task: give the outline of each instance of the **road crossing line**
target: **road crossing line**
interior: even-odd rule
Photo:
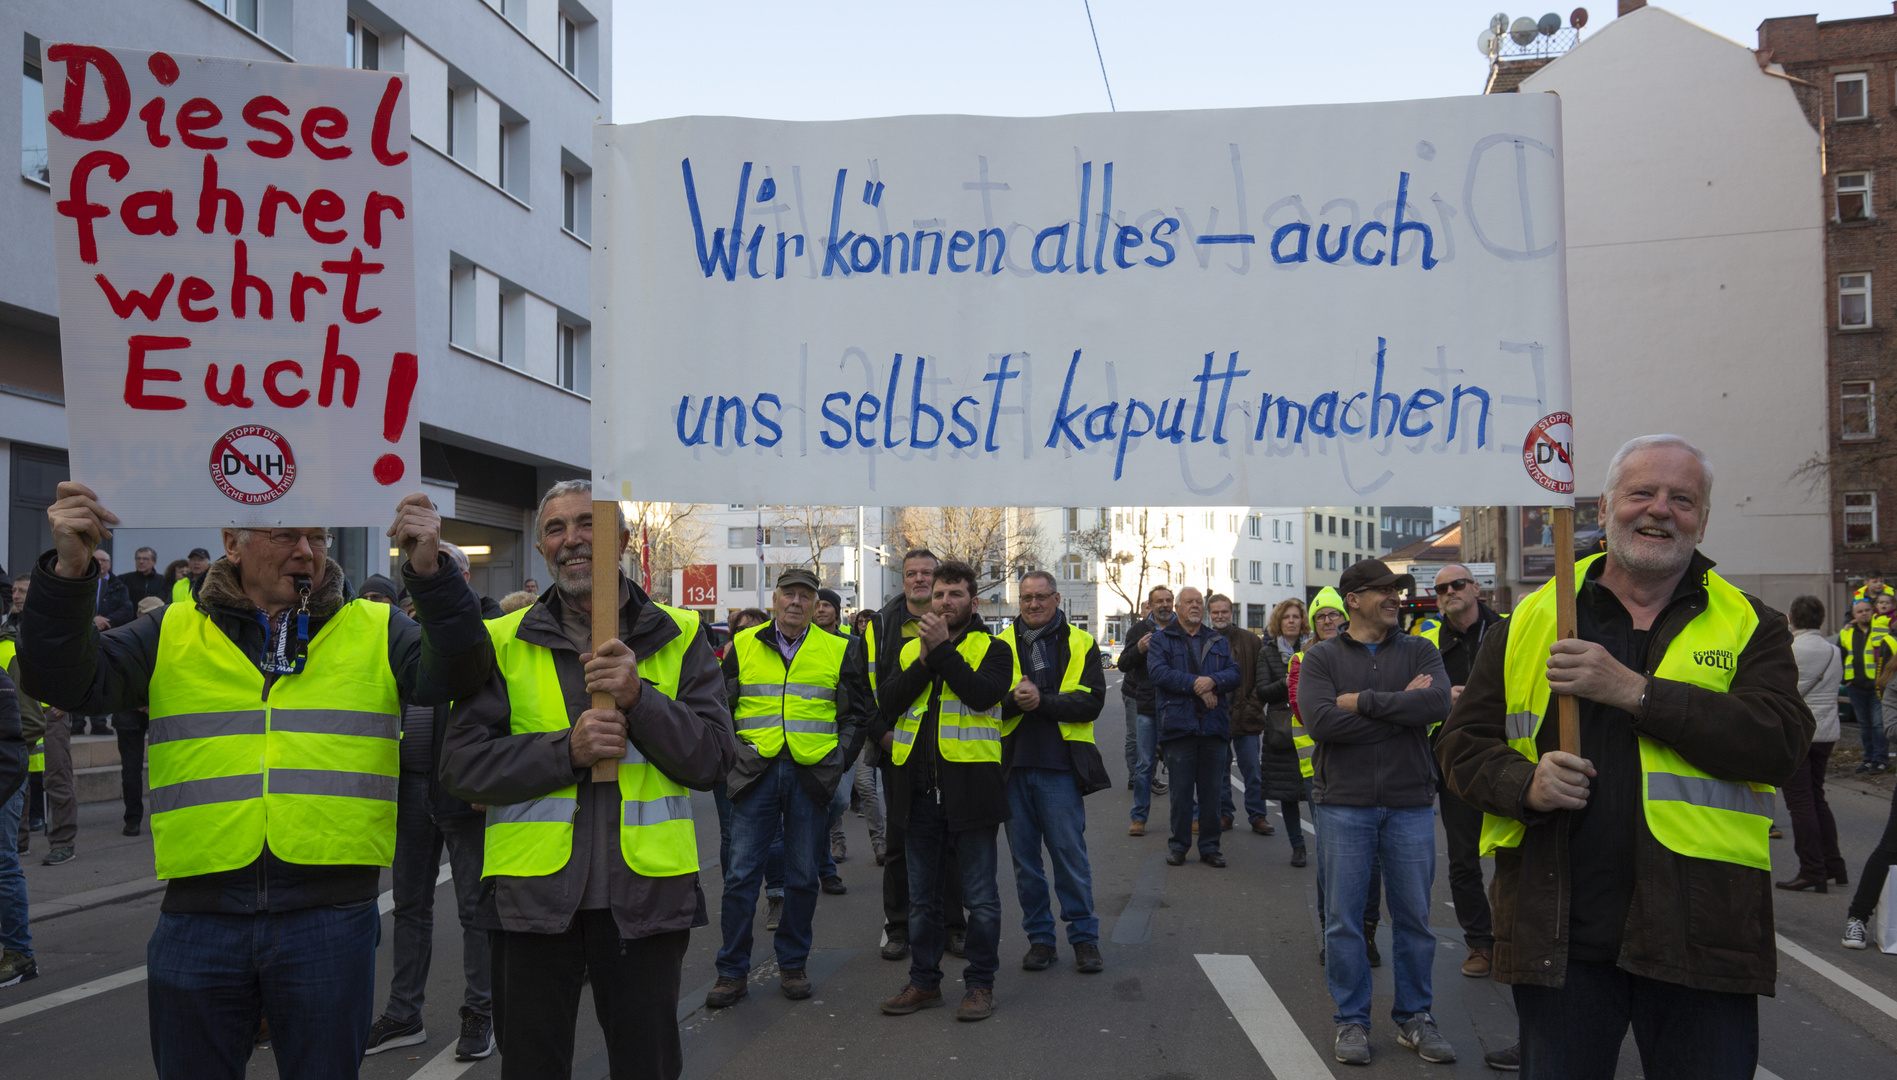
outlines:
[[[455,1061],[456,1041],[451,1043],[414,1073],[410,1074],[409,1080],[452,1080],[479,1063],[479,1060]]]
[[[1893,1019],[1897,1019],[1897,1001],[1873,988],[1780,934],[1776,936],[1778,948],[1809,968]]]
[[[1335,1080],[1327,1064],[1303,1033],[1249,955],[1195,954],[1196,960],[1276,1080]]]
[[[34,998],[0,1010],[0,1026],[49,1010],[141,982],[147,978],[147,966],[141,966],[49,994]],[[389,914],[393,908],[392,890],[388,890],[378,896],[378,909],[381,914]],[[437,886],[450,880],[452,876],[449,863],[441,866],[437,879]],[[442,1073],[443,1077],[460,1075],[458,1073]]]

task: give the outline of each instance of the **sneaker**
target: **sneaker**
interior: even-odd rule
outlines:
[[[788,1000],[804,1000],[812,995],[812,985],[804,968],[795,969],[783,969],[780,973],[780,991]]]
[[[1367,959],[1370,967],[1380,967],[1381,959],[1375,940],[1375,934],[1377,923],[1373,921],[1366,921],[1364,925],[1364,935],[1366,946]]]
[[[781,918],[783,907],[783,897],[768,897],[766,919],[764,928],[768,931],[774,931],[778,928]]]
[[[1024,955],[1021,967],[1027,971],[1043,971],[1052,966],[1057,959],[1057,950],[1052,944],[1033,943],[1028,953]]]
[[[973,1022],[982,1020],[992,1016],[994,1009],[994,996],[992,988],[984,987],[971,987],[966,992],[956,1014],[956,1020],[966,1022]]]
[[[1077,972],[1089,974],[1099,973],[1103,970],[1104,964],[1098,945],[1094,943],[1084,943],[1073,946]]]
[[[1457,1059],[1450,1044],[1440,1033],[1432,1016],[1427,1012],[1420,1012],[1399,1026],[1397,1037],[1400,1044],[1417,1052],[1423,1061],[1434,1063],[1452,1063]]]
[[[1868,932],[1864,920],[1853,917],[1848,917],[1842,943],[1845,948],[1857,950],[1862,950],[1868,948]]]
[[[1145,822],[1136,820],[1129,823],[1128,834],[1130,836],[1137,837],[1144,836],[1146,831]]]
[[[42,865],[51,866],[67,864],[77,858],[73,846],[60,846],[52,849],[42,861]]]
[[[0,987],[12,986],[37,977],[38,973],[37,964],[35,959],[16,950],[6,949],[0,956]]]
[[[931,990],[923,990],[912,985],[905,985],[899,993],[878,1003],[880,1011],[886,1015],[898,1016],[911,1014],[923,1009],[941,1007],[945,1002],[939,989]]]
[[[1871,772],[1874,766],[1867,762],[1861,762],[1853,771],[1857,774],[1867,774]]]
[[[715,981],[713,988],[706,994],[705,1005],[709,1008],[720,1009],[730,1007],[748,995],[748,979],[720,975]]]
[[[1484,1057],[1484,1063],[1491,1069],[1514,1072],[1520,1070],[1520,1046],[1518,1042],[1503,1049],[1486,1053]]]
[[[1186,860],[1186,853],[1182,850],[1169,850],[1166,859],[1167,865],[1176,866],[1183,866]]]
[[[951,930],[946,932],[945,947],[946,952],[958,958],[966,959],[966,932],[959,930]]]
[[[141,835],[141,822],[127,822],[122,829],[122,835],[129,837],[136,837]]]
[[[1490,948],[1470,948],[1468,956],[1461,966],[1462,974],[1468,977],[1475,978],[1487,977],[1491,974],[1492,966],[1492,952]]]
[[[906,935],[891,935],[880,950],[880,955],[883,959],[891,961],[898,961],[908,958],[910,954],[910,946]]]
[[[1353,1023],[1337,1026],[1333,1052],[1334,1059],[1342,1064],[1365,1066],[1369,1065],[1371,1060],[1367,1029],[1362,1025]]]
[[[882,842],[877,842],[873,844],[874,860],[874,864],[878,867],[884,867],[886,860],[886,845]]]
[[[461,1028],[455,1051],[455,1060],[464,1062],[480,1060],[491,1056],[495,1048],[495,1042],[492,1019],[487,1015],[478,1012],[465,1005],[460,1008]]]
[[[427,1035],[420,1017],[408,1023],[400,1023],[383,1014],[372,1025],[364,1055],[373,1055],[402,1047],[419,1045],[427,1042]]]
[[[1225,868],[1227,863],[1221,852],[1215,851],[1202,851],[1200,855],[1200,861],[1205,864],[1214,868]]]
[[[823,893],[833,895],[842,895],[848,892],[847,886],[838,875],[832,875],[824,878],[821,883],[821,889]]]
[[[843,838],[837,838],[830,844],[830,854],[833,862],[842,862],[847,861],[847,841]]]

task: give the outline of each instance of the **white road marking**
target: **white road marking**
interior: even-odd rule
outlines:
[[[1267,1069],[1277,1080],[1334,1080],[1332,1072],[1291,1016],[1248,955],[1195,954],[1197,961],[1263,1060]]]
[[[1778,948],[1806,966],[1890,1017],[1897,1020],[1897,1001],[1873,988],[1780,934],[1776,936]]]
[[[141,966],[16,1004],[0,1011],[0,1026],[45,1011],[144,981],[147,976],[147,966]],[[378,910],[386,916],[393,908],[392,890],[383,892],[378,898]],[[450,865],[442,864],[437,880],[437,886],[450,880],[452,876]],[[457,1072],[430,1075],[457,1076]]]
[[[1755,1080],[1780,1080],[1782,1079],[1763,1066],[1757,1066],[1755,1074]]]
[[[455,1043],[451,1042],[446,1048],[410,1076],[408,1080],[453,1080],[480,1062],[476,1059],[465,1062],[455,1060]]]

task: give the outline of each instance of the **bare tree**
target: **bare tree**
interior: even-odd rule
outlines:
[[[779,528],[790,530],[785,542],[790,546],[807,546],[812,552],[807,564],[826,586],[834,586],[838,582],[825,580],[824,555],[826,551],[855,543],[854,535],[856,511],[854,506],[805,505],[770,505],[765,508]]]
[[[926,547],[942,560],[966,562],[990,582],[1011,581],[1042,564],[1044,557],[1042,539],[1030,508],[1010,507],[905,507],[895,511],[897,532],[904,548]]]
[[[1855,488],[1877,489],[1897,466],[1897,440],[1885,435],[1873,439],[1849,441],[1834,440],[1834,451],[1829,455],[1815,455],[1794,471],[1793,478],[1802,481],[1819,497],[1829,497],[1827,492]],[[1884,399],[1883,415],[1897,415],[1897,386],[1876,395]],[[1874,398],[1869,407],[1875,411]]]
[[[699,513],[706,508],[703,504],[652,502],[623,503],[631,520],[632,538],[627,558],[629,575],[638,580],[642,544],[649,542],[651,547],[652,592],[654,599],[669,604],[673,599],[671,593],[672,571],[691,565],[701,558],[708,528]]]
[[[1104,528],[1081,534],[1079,541],[1087,554],[1099,561],[1107,585],[1128,607],[1130,612],[1138,612],[1143,602],[1149,576],[1154,568],[1154,555],[1175,546],[1169,538],[1162,538],[1150,519],[1146,508],[1127,508],[1126,546],[1115,549],[1112,532]]]

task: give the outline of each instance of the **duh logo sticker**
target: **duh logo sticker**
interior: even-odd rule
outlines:
[[[1530,477],[1539,485],[1552,492],[1571,495],[1574,491],[1574,471],[1572,461],[1573,430],[1570,413],[1558,412],[1543,417],[1531,427],[1524,442],[1523,464]]]
[[[296,462],[288,440],[279,431],[260,425],[245,425],[229,430],[215,441],[209,464],[212,479],[220,491],[230,499],[246,505],[260,505],[274,501],[287,493],[295,480]]]

